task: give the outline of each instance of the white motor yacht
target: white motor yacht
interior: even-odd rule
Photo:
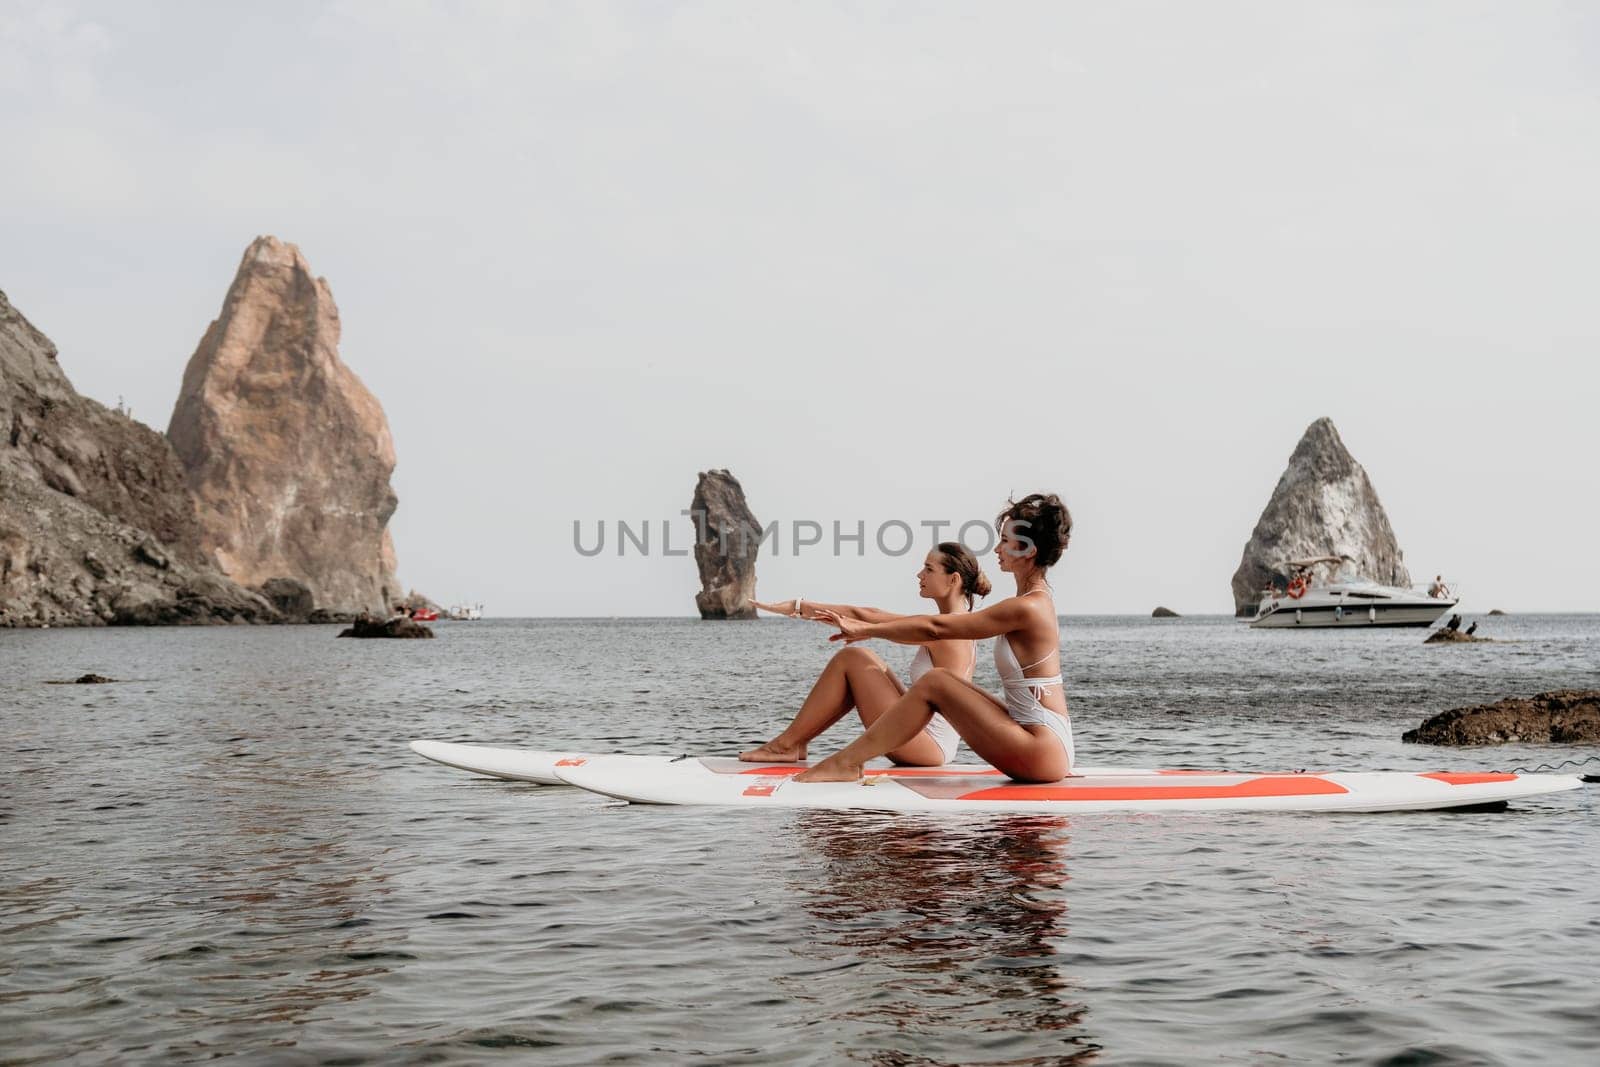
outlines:
[[[1264,590],[1255,615],[1248,619],[1250,627],[1269,628],[1395,627],[1427,627],[1458,603],[1458,598],[1444,582],[1435,582],[1425,591],[1381,584],[1368,579],[1339,577],[1339,570],[1349,559],[1329,555],[1312,559],[1283,561],[1280,566],[1287,577],[1286,583]],[[1333,576],[1325,580],[1317,575],[1317,568],[1330,565]]]

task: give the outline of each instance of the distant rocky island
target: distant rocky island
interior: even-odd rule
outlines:
[[[1237,616],[1254,616],[1264,588],[1280,574],[1278,566],[1284,560],[1344,555],[1356,573],[1385,585],[1409,586],[1411,581],[1393,530],[1365,470],[1348,451],[1330,418],[1322,417],[1313,422],[1303,434],[1252,533],[1230,584]]]
[[[387,612],[402,597],[387,523],[398,503],[389,482],[396,458],[382,406],[338,357],[339,320],[328,283],[314,275],[296,246],[263,236],[248,247],[221,310],[191,357],[166,436],[77,393],[59,364],[57,348],[0,293],[0,573],[0,626],[78,626],[281,622]]]

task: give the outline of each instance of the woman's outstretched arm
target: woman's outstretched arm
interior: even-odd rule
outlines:
[[[978,640],[1011,633],[1021,628],[1029,621],[1031,608],[1015,596],[990,607],[974,612],[931,615],[900,616],[883,621],[861,620],[821,609],[818,618],[839,626],[840,632],[829,639],[848,643],[877,638],[904,644],[925,644],[935,641],[954,639]]]
[[[751,604],[760,610],[793,617],[798,603],[800,617],[815,620],[823,619],[823,612],[839,617],[853,619],[869,623],[887,622],[908,617],[899,614],[872,607],[817,602],[808,599],[784,601],[769,603],[752,599]]]

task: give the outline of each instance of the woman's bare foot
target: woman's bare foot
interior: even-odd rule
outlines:
[[[782,746],[776,739],[759,747],[740,754],[738,758],[746,762],[771,763],[799,762],[806,759],[807,747],[804,743],[793,747]]]
[[[864,776],[862,765],[850,765],[841,760],[839,754],[835,754],[794,776],[791,781],[802,783],[835,782],[849,782],[861,780]]]

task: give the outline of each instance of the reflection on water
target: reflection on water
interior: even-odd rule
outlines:
[[[798,901],[815,920],[809,937],[795,945],[796,955],[827,965],[869,966],[868,976],[852,975],[850,1003],[817,994],[831,979],[827,970],[784,982],[792,995],[816,1000],[823,1020],[846,1021],[872,1036],[848,1052],[854,1058],[881,1065],[956,1063],[1031,1065],[1086,1062],[1099,1050],[1083,1026],[1088,1008],[1072,994],[1072,979],[1063,964],[1068,929],[1066,889],[1070,878],[1068,823],[1060,817],[1020,816],[950,822],[831,812],[804,812],[796,820],[796,831],[819,856],[821,877],[789,882]]]

